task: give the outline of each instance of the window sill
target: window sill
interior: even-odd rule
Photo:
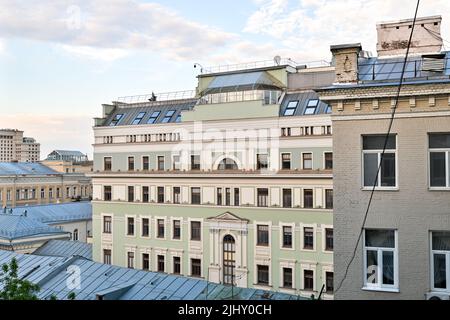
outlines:
[[[377,187],[376,186],[375,191],[399,191],[399,187]],[[362,187],[361,190],[364,191],[372,191],[373,188],[371,187]]]
[[[389,288],[373,287],[369,287],[365,286],[360,290],[368,291],[383,292],[398,293],[401,291],[397,288]]]
[[[450,187],[429,187],[428,190],[431,191],[448,191],[446,192],[450,191]]]

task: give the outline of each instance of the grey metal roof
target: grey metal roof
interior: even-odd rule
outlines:
[[[275,292],[246,288],[233,288],[233,297],[231,287],[213,283],[199,279],[126,268],[94,262],[77,256],[68,258],[18,254],[14,252],[0,250],[0,265],[10,262],[14,256],[18,260],[19,276],[39,285],[40,289],[38,295],[40,299],[49,299],[53,294],[59,300],[67,299],[70,292],[75,293],[75,300],[94,300],[99,294],[103,299],[128,300],[220,300],[224,299],[253,300],[298,300],[298,296]],[[79,267],[81,282],[79,288],[71,289],[67,287],[67,282],[72,275],[68,266]]]
[[[67,257],[76,256],[80,256],[90,260],[92,260],[92,244],[90,244],[78,241],[60,240],[53,239],[48,241],[43,245],[32,253],[35,255],[44,256]]]
[[[73,150],[55,150],[50,153],[51,155],[54,151],[55,152],[63,156],[86,156],[82,152]]]
[[[197,99],[186,99],[184,100],[180,100],[168,101],[141,103],[128,106],[125,104],[115,108],[114,112],[107,117],[102,126],[110,126],[112,121],[116,115],[123,114],[122,118],[116,126],[132,125],[132,123],[140,112],[146,112],[139,125],[147,124],[147,123],[153,112],[160,111],[160,114],[154,124],[161,123],[167,112],[171,110],[175,110],[175,112],[168,123],[174,123],[178,115],[185,110],[191,110],[197,102]]]
[[[41,222],[49,224],[69,222],[71,221],[86,220],[92,219],[92,206],[90,202],[70,202],[68,203],[54,204],[23,206],[12,208],[13,215],[21,215],[26,209],[28,217]]]
[[[286,94],[280,106],[280,111],[279,116],[285,116],[285,111],[290,101],[298,101],[297,108],[292,116],[309,116],[304,114],[305,110],[309,100],[320,99],[317,93],[313,91],[305,91],[303,92]],[[319,103],[314,114],[325,114],[328,104],[325,103],[319,100]]]
[[[0,162],[0,176],[3,175],[60,175],[62,174],[46,166],[39,163],[19,162]]]
[[[6,214],[2,213],[0,216],[0,238],[9,240],[13,240],[21,238],[27,238],[31,237],[47,235],[52,234],[64,234],[68,233],[61,229],[54,227],[48,225],[44,223],[31,218],[27,216]]]

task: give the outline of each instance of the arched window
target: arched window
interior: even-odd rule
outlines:
[[[73,241],[78,241],[78,229],[75,229],[73,232],[73,238],[72,236]]]
[[[235,262],[235,240],[233,236],[229,235],[225,235],[223,239],[223,283],[226,284],[234,285],[234,281],[235,275],[234,276]]]
[[[238,168],[238,167],[235,161],[229,158],[225,158],[219,163],[218,168],[218,170],[237,170]]]

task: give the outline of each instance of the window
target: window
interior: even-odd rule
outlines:
[[[112,158],[110,157],[104,157],[104,171],[111,171],[112,169]]]
[[[268,207],[268,194],[269,196],[268,189],[266,188],[257,188],[257,206],[260,207]]]
[[[49,199],[52,199],[53,197],[53,188],[49,188]],[[27,192],[25,189],[24,198],[25,199],[27,199]]]
[[[104,249],[103,252],[103,263],[105,264],[109,264],[110,266],[111,262],[111,250],[109,249]]]
[[[450,188],[450,133],[445,134],[429,134],[429,142],[430,164],[430,187],[443,187]]]
[[[217,205],[222,205],[223,203],[222,188],[217,188]]]
[[[164,156],[158,156],[157,159],[157,170],[162,171],[166,170],[165,169],[165,160]]]
[[[175,110],[169,110],[164,117],[161,122],[163,123],[167,123],[170,122],[171,119],[175,112]]]
[[[329,170],[331,170],[333,167],[333,153],[331,152],[328,152],[324,153],[324,169]]]
[[[314,271],[312,270],[304,270],[304,290],[308,290],[310,291],[314,290]]]
[[[298,104],[298,101],[290,101],[286,107],[285,111],[284,112],[284,116],[290,116],[294,115],[295,112]]]
[[[136,125],[140,124],[141,120],[142,120],[146,113],[147,112],[139,112],[137,116],[135,118],[132,123],[132,125]]]
[[[326,228],[325,231],[325,250],[328,251],[333,251],[333,229],[331,228]]]
[[[327,114],[331,114],[332,112],[332,106],[331,105],[327,105],[325,109],[325,113]]]
[[[381,289],[386,288],[397,288],[397,276],[396,276],[398,265],[396,247],[396,230],[366,229],[364,235],[364,259],[365,285],[368,287]]]
[[[304,208],[313,208],[313,190],[311,189],[304,189]]]
[[[219,164],[217,169],[220,170],[238,170],[238,167],[236,163],[233,159],[228,158],[224,158]]]
[[[43,188],[42,187],[40,192],[41,196],[41,199],[44,199],[45,197],[45,189]],[[19,199],[19,195],[18,197],[16,193],[16,199]],[[19,192],[21,191],[17,190],[15,190]]]
[[[148,121],[147,122],[148,124],[152,124],[156,122],[157,119],[160,114],[160,111],[154,111],[151,115]]]
[[[199,259],[191,259],[191,276],[196,277],[201,277],[201,260]]]
[[[269,226],[267,225],[257,225],[257,245],[260,246],[268,246],[269,244]]]
[[[128,157],[128,171],[134,171],[135,166],[134,165],[134,157]]]
[[[282,159],[282,169],[285,170],[290,170],[291,168],[291,154],[289,153],[282,153],[281,157]]]
[[[132,236],[134,235],[134,218],[130,217],[128,217],[127,220],[127,235]]]
[[[325,192],[325,208],[328,209],[332,209],[333,207],[333,190],[331,189],[326,189]]]
[[[436,290],[444,290],[449,291],[450,287],[450,232],[432,232],[431,255],[431,272],[432,288]]]
[[[173,259],[173,273],[176,274],[181,274],[181,261],[180,257],[174,256]]]
[[[175,170],[179,170],[181,169],[180,156],[178,155],[174,155],[172,159],[173,159],[172,165],[172,169]]]
[[[283,287],[286,288],[292,288],[293,283],[292,278],[292,268],[283,268]]]
[[[240,193],[239,188],[234,188],[234,206],[239,206],[240,204]]]
[[[160,203],[164,203],[165,199],[164,200],[165,196],[164,187],[160,187],[162,186],[158,187],[157,188],[157,202]]]
[[[173,236],[172,234],[173,239],[178,240],[181,238],[181,221],[179,220],[173,220]]]
[[[312,168],[312,153],[303,153],[302,156],[302,161],[303,169],[306,170],[311,170]]]
[[[142,200],[144,203],[148,203],[149,201],[149,187],[147,186],[143,186],[142,189]]]
[[[191,221],[191,240],[194,241],[200,241],[201,239],[201,222],[197,221]]]
[[[234,237],[228,234],[223,237],[223,284],[229,284],[234,285],[234,279],[235,277],[234,272],[236,265],[235,256],[236,252],[236,248],[235,241]]]
[[[282,229],[282,236],[283,234],[282,244],[283,248],[292,248],[292,226],[283,226]]]
[[[311,115],[316,113],[316,111],[319,101],[318,99],[311,99],[309,100],[304,112],[305,115]]]
[[[231,204],[231,189],[229,188],[225,188],[225,204],[226,206],[230,206]]]
[[[157,237],[160,238],[164,238],[165,236],[165,223],[164,219],[157,219]]]
[[[303,240],[304,238],[303,245],[303,249],[309,250],[313,250],[314,248],[314,229],[311,227],[304,227],[304,231]]]
[[[173,203],[176,204],[180,204],[181,202],[181,188],[179,187],[173,187]]]
[[[108,234],[112,233],[112,217],[110,216],[104,216],[103,219],[103,233],[108,233]]]
[[[283,207],[286,208],[292,207],[292,189],[283,189]]]
[[[78,241],[78,236],[79,234],[78,229],[75,229],[73,232],[73,241]]]
[[[191,170],[200,170],[200,156],[198,155],[191,155]]]
[[[181,122],[182,118],[182,117],[181,113],[177,115],[175,122],[177,123]]]
[[[149,169],[149,156],[143,156],[142,159],[142,170],[148,171]]]
[[[257,265],[257,284],[262,285],[269,285],[269,266],[263,265]]]
[[[160,272],[165,272],[165,259],[164,255],[157,255],[157,271]]]
[[[257,170],[266,169],[268,168],[268,155],[266,154],[257,154],[257,161],[256,168]]]
[[[325,272],[325,292],[331,294],[334,292],[334,288],[333,281],[334,276],[333,272]]]
[[[143,253],[142,256],[142,269],[148,271],[150,268],[149,254],[147,253]]]
[[[133,269],[134,267],[134,252],[128,252],[127,255],[127,267]]]
[[[200,204],[201,202],[200,191],[200,187],[191,187],[191,204]]]
[[[123,114],[116,114],[113,118],[110,123],[110,126],[114,126],[118,125],[120,121],[123,117]]]
[[[128,202],[133,202],[134,200],[134,186],[128,186]]]
[[[364,187],[371,187],[375,184],[378,187],[396,187],[396,135],[389,135],[384,156],[382,160],[381,157],[386,135],[374,135],[372,136],[363,136],[363,153]],[[381,162],[381,170],[377,177],[378,168]]]
[[[142,237],[149,237],[150,227],[150,223],[149,218],[142,218]]]

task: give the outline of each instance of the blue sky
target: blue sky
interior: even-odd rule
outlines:
[[[43,155],[54,149],[76,149],[92,154],[92,117],[100,115],[102,103],[107,103],[119,96],[193,89],[196,85],[194,61],[204,66],[272,59],[275,54],[298,61],[330,60],[329,45],[348,42],[362,42],[364,49],[374,51],[376,42],[375,22],[412,17],[415,1],[408,0],[295,0],[269,0],[187,1],[175,0],[159,1],[113,0],[94,1],[82,0],[46,0],[36,1],[0,0],[0,127],[13,127],[24,130],[26,135],[32,136],[41,142]],[[444,38],[449,39],[450,2],[445,0],[422,0],[419,12],[420,16],[441,14],[443,18],[442,30]]]

